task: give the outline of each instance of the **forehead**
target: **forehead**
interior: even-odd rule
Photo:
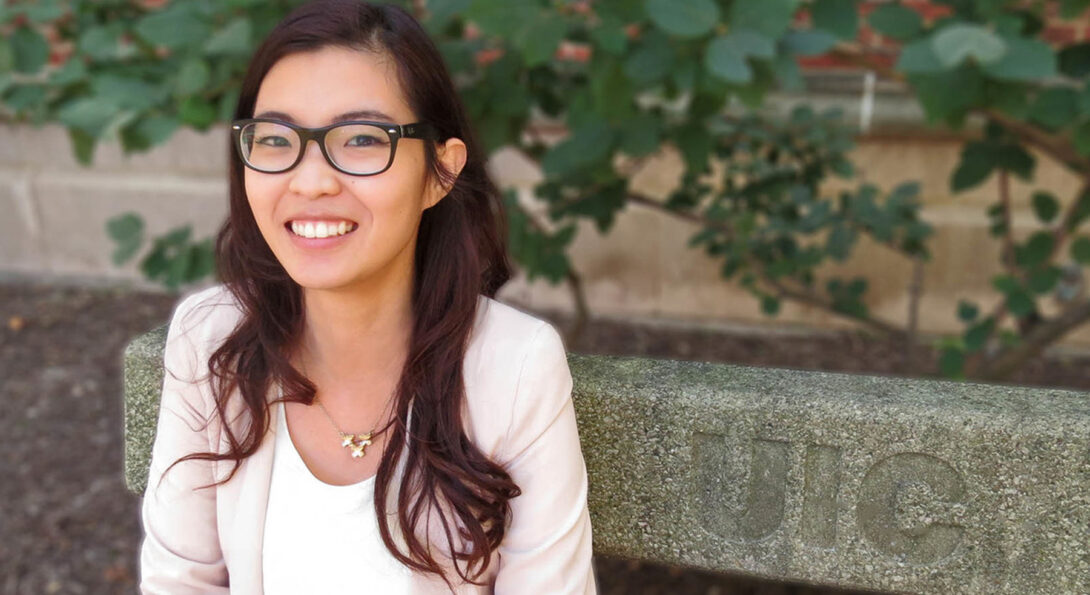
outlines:
[[[405,123],[415,121],[399,82],[393,61],[383,54],[340,47],[326,47],[316,50],[290,54],[277,61],[263,79],[256,98],[254,116],[260,116],[262,112],[273,111],[290,116],[293,121],[301,125],[315,127],[332,123],[338,115],[350,112],[369,111],[384,113],[397,123]]]

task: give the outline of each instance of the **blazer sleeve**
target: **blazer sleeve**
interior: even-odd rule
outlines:
[[[583,595],[598,593],[592,562],[592,533],[587,502],[588,478],[577,429],[575,412],[571,397],[572,379],[561,337],[551,325],[543,322],[534,335],[522,365],[515,396],[511,423],[506,442],[509,448],[506,469],[522,493],[511,501],[512,516],[510,525],[499,547],[499,566],[495,584],[497,595],[536,593]]]
[[[210,461],[190,460],[177,464],[167,473],[167,468],[180,457],[196,452],[213,452],[207,426],[212,410],[205,394],[207,382],[199,382],[198,371],[208,369],[190,335],[194,330],[184,324],[194,300],[192,296],[178,306],[170,324],[164,355],[165,374],[147,487],[143,499],[141,514],[144,533],[140,556],[140,593],[178,595],[191,594],[228,593],[228,575],[219,542],[216,518],[216,489],[199,487],[213,483],[214,467]]]

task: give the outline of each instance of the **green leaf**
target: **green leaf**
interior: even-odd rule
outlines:
[[[67,126],[80,130],[93,137],[98,137],[113,118],[119,114],[121,109],[115,102],[92,96],[75,99],[61,106],[57,113],[58,120]]]
[[[1090,265],[1090,237],[1084,236],[1076,237],[1071,244],[1070,251],[1072,258],[1082,265]]]
[[[868,17],[868,23],[872,29],[888,37],[901,41],[906,41],[917,36],[923,29],[923,22],[918,12],[900,4],[884,3],[877,6]]]
[[[59,88],[84,83],[88,80],[89,74],[88,69],[82,60],[76,59],[68,60],[62,65],[49,73],[49,84],[55,88]]]
[[[960,192],[982,183],[991,174],[996,164],[994,153],[989,145],[983,142],[974,142],[966,145],[962,152],[960,161],[952,176],[950,184],[952,192]]]
[[[1044,223],[1049,223],[1055,218],[1059,210],[1059,203],[1053,195],[1047,192],[1041,191],[1033,193],[1032,200],[1032,207],[1038,219]]]
[[[826,245],[826,250],[831,257],[839,261],[845,261],[850,255],[851,250],[857,238],[857,232],[852,228],[846,225],[838,223],[832,227],[832,230],[828,237]]]
[[[990,317],[974,325],[967,329],[963,336],[964,345],[967,352],[975,352],[980,350],[984,347],[987,340],[994,330],[995,324],[995,319]]]
[[[995,148],[994,152],[996,167],[1006,170],[1025,180],[1030,180],[1032,177],[1035,161],[1025,148],[1017,144],[1004,144]]]
[[[962,376],[965,362],[965,355],[963,351],[955,347],[947,347],[942,350],[939,361],[940,371],[944,376],[954,378]]]
[[[947,68],[952,68],[971,58],[980,64],[992,64],[999,60],[1005,53],[1007,49],[1004,41],[985,26],[972,24],[956,24],[945,27],[932,36],[932,45],[939,62]]]
[[[92,27],[78,37],[77,44],[78,50],[95,61],[105,61],[117,59],[133,52],[134,50],[124,48],[120,42],[124,27],[119,23],[109,23],[104,25]]]
[[[1072,19],[1078,16],[1090,8],[1090,0],[1062,0],[1059,2],[1060,6],[1060,16],[1065,19]]]
[[[573,131],[571,136],[550,148],[540,162],[547,177],[557,177],[570,174],[587,165],[606,158],[612,151],[616,135],[606,122],[598,120],[592,120]]]
[[[204,47],[205,54],[212,56],[244,56],[249,54],[253,41],[252,20],[245,17],[238,17],[229,22],[210,37]]]
[[[984,72],[990,77],[1002,80],[1021,81],[1033,81],[1055,76],[1057,72],[1057,62],[1055,53],[1049,45],[1039,40],[1009,37],[1004,39],[1007,49],[1002,58],[995,62],[984,66]]]
[[[115,265],[120,266],[132,258],[139,250],[143,242],[144,221],[140,216],[132,212],[128,212],[108,220],[106,226],[108,234],[117,244],[112,259]]]
[[[776,316],[780,309],[780,300],[772,296],[765,295],[761,297],[760,302],[761,311],[768,316]]]
[[[854,0],[816,0],[811,6],[811,16],[813,24],[816,28],[832,32],[841,39],[854,41],[858,32],[858,3]]]
[[[211,238],[202,242],[191,246],[191,267],[189,274],[188,282],[198,281],[212,274],[215,269],[214,244]]]
[[[537,2],[512,2],[508,0],[472,0],[466,13],[466,18],[473,22],[485,33],[506,37],[510,36],[515,29],[521,27],[532,27],[539,14],[540,9]]]
[[[1036,269],[1031,272],[1027,280],[1027,287],[1033,292],[1037,294],[1046,294],[1052,291],[1062,276],[1062,269],[1056,266],[1048,266],[1050,267]]]
[[[106,229],[109,237],[118,242],[122,242],[130,240],[134,238],[141,239],[144,229],[144,221],[139,215],[133,212],[127,212],[112,218],[107,221]]]
[[[923,74],[940,72],[947,69],[935,52],[931,39],[926,38],[909,43],[903,47],[895,67],[899,71],[907,73],[923,73]]]
[[[670,70],[674,61],[673,49],[666,38],[662,35],[650,36],[626,59],[623,68],[625,75],[631,80],[640,84],[648,84],[662,79]]]
[[[216,119],[217,113],[215,106],[205,99],[196,96],[192,96],[182,101],[178,109],[179,116],[183,122],[190,125],[199,130],[205,130],[214,123]]]
[[[1090,157],[1090,119],[1081,123],[1073,132],[1072,137],[1072,141],[1075,148],[1080,154],[1086,157]]]
[[[165,99],[165,94],[161,87],[134,77],[111,74],[99,74],[92,81],[91,87],[93,94],[104,101],[113,103],[122,108],[143,111]]]
[[[732,83],[747,83],[752,80],[753,74],[747,63],[745,56],[728,37],[717,37],[707,45],[705,49],[704,62],[705,68],[714,75]]]
[[[550,14],[542,18],[538,18],[534,26],[522,30],[511,39],[522,54],[526,66],[531,68],[548,62],[553,56],[558,46],[567,33],[567,24],[559,15]]]
[[[696,124],[690,124],[679,129],[675,135],[674,139],[689,169],[695,171],[701,171],[706,167],[714,146],[714,139],[706,127]]]
[[[648,16],[654,24],[667,33],[684,38],[698,37],[711,31],[719,21],[720,13],[717,4],[712,0],[646,0],[644,6]]]
[[[0,39],[0,74],[5,74],[10,72],[15,67],[15,56],[11,45],[6,39]]]
[[[1090,75],[1090,41],[1078,44],[1070,45],[1063,48],[1058,55],[1059,70],[1065,75],[1075,79],[1084,79]]]
[[[174,90],[177,95],[182,96],[195,95],[202,91],[208,84],[211,77],[211,69],[205,61],[199,58],[193,58],[183,63],[177,74],[174,85]]]
[[[773,39],[778,39],[786,32],[790,25],[796,8],[796,2],[792,0],[734,0],[730,6],[730,12],[728,16],[728,23],[731,27],[759,32]]]
[[[801,91],[805,90],[805,82],[801,74],[798,64],[794,55],[785,52],[777,55],[773,60],[772,65],[774,73],[781,89],[785,91]]]
[[[959,300],[957,308],[957,315],[960,320],[967,323],[975,320],[979,313],[979,308],[973,303],[962,300]]]
[[[620,150],[629,155],[635,157],[646,155],[653,152],[659,148],[661,141],[660,123],[658,119],[650,116],[641,116],[626,123],[621,133]]]
[[[1031,235],[1029,239],[1023,244],[1016,247],[1016,260],[1019,266],[1029,268],[1039,266],[1049,259],[1054,246],[1054,237],[1052,233],[1048,231],[1037,231]]]
[[[96,138],[78,129],[70,128],[67,130],[74,156],[79,164],[86,166],[91,164],[96,143]]]
[[[175,117],[161,116],[150,116],[142,119],[132,126],[133,133],[146,143],[149,147],[163,143],[170,138],[170,137],[179,126],[179,122]]]
[[[208,24],[194,14],[192,10],[186,7],[186,3],[172,3],[164,10],[146,15],[137,22],[134,31],[147,43],[172,49],[179,49],[203,41],[209,37],[210,31]]]
[[[1079,110],[1078,105],[1079,98],[1076,90],[1064,87],[1053,87],[1043,90],[1037,97],[1030,108],[1029,115],[1030,119],[1051,130],[1060,129],[1076,118]]]
[[[787,50],[796,54],[805,56],[822,54],[830,50],[837,42],[837,38],[829,32],[818,30],[792,30],[782,37],[782,43]]]
[[[15,30],[9,38],[13,55],[14,71],[25,74],[34,74],[43,68],[47,62],[50,50],[47,42],[43,36],[34,29],[27,27],[20,27]]]
[[[623,22],[612,15],[603,15],[600,23],[590,31],[591,38],[596,45],[604,51],[614,55],[622,55],[625,51],[628,45],[628,41]]]
[[[1023,290],[1018,291],[1007,294],[1007,307],[1011,314],[1017,318],[1022,318],[1030,314],[1036,310],[1035,300],[1031,294]]]

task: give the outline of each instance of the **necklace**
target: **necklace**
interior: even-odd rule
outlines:
[[[366,433],[360,434],[354,434],[343,431],[337,424],[321,402],[316,399],[314,399],[339,434],[342,440],[341,445],[351,451],[352,458],[361,458],[365,456],[365,447],[372,444],[372,434],[374,429]]]
[[[370,431],[366,433],[358,434],[349,433],[342,430],[325,407],[324,404],[315,397],[314,401],[321,409],[341,437],[341,446],[350,450],[352,459],[363,458],[366,454],[365,450],[366,446],[371,445],[374,428]],[[304,376],[306,374],[306,367],[300,362]]]

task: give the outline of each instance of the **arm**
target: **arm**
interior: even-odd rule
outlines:
[[[538,593],[584,595],[598,593],[592,563],[592,537],[587,498],[588,481],[577,430],[575,413],[571,398],[572,380],[562,339],[552,326],[545,322],[535,333],[522,366],[513,408],[513,417],[507,439],[510,454],[506,468],[523,493],[511,501],[512,517],[510,526],[499,548],[500,562],[495,584],[496,594]]]
[[[196,452],[212,451],[205,424],[212,412],[203,393],[207,384],[196,382],[199,369],[206,369],[183,324],[192,301],[192,297],[179,304],[171,321],[164,356],[165,375],[148,483],[142,503],[142,521],[145,534],[140,553],[141,594],[228,593],[228,576],[219,543],[216,520],[216,488],[194,489],[213,482],[213,465],[210,461],[192,460],[177,464],[164,476],[166,469],[180,457]]]

